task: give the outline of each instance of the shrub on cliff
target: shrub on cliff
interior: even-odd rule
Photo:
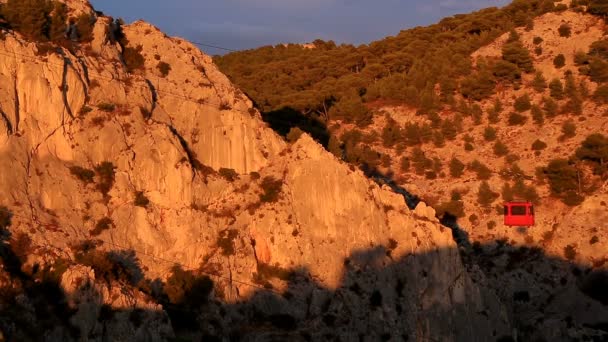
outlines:
[[[493,147],[494,154],[499,157],[506,156],[509,152],[507,145],[502,142],[503,141],[497,140],[499,141],[496,141]]]
[[[553,59],[553,63],[555,67],[556,68],[561,68],[565,66],[565,57],[563,54],[559,54]]]
[[[531,147],[533,151],[539,151],[545,149],[547,146],[548,145],[544,142],[538,139],[534,141]]]
[[[149,204],[150,203],[149,199],[145,196],[144,192],[141,191],[137,191],[135,194],[134,205],[146,208]]]
[[[461,177],[463,173],[465,168],[465,164],[455,157],[453,157],[450,161],[449,167],[451,176],[456,178]]]
[[[494,192],[490,187],[487,181],[483,181],[480,185],[478,192],[478,195],[477,200],[479,204],[485,207],[488,207],[498,198],[499,194]]]
[[[190,270],[184,270],[180,265],[176,265],[171,268],[171,273],[164,286],[164,290],[171,304],[182,306],[186,308],[196,309],[208,302],[208,298],[213,288],[213,282],[208,276],[201,276]]]
[[[524,125],[527,121],[528,117],[518,113],[514,112],[513,112],[509,114],[508,121],[508,125],[511,126],[520,125]]]
[[[135,71],[144,67],[145,60],[142,54],[143,46],[139,45],[134,48],[134,47],[125,46],[123,49],[123,60],[127,69],[128,73],[132,73]]]
[[[529,95],[526,93],[514,100],[514,109],[518,112],[522,112],[526,111],[530,109],[532,104],[531,103]]]
[[[570,37],[571,33],[571,26],[566,23],[564,23],[560,25],[558,29],[558,34],[559,32],[560,37]]]
[[[114,226],[114,223],[112,219],[107,217],[104,217],[98,221],[95,227],[90,233],[92,236],[96,236],[100,235],[103,231],[107,230]]]
[[[561,130],[563,135],[559,137],[559,140],[565,140],[573,137],[576,136],[576,126],[573,121],[569,120],[563,123]]]
[[[97,184],[97,188],[105,197],[111,189],[114,183],[115,177],[115,169],[114,165],[110,162],[105,161],[101,163],[95,167],[95,170],[99,179]]]
[[[503,59],[516,65],[524,72],[529,73],[534,70],[533,61],[531,57],[529,52],[518,39],[514,40],[504,45],[502,51],[502,57]]]
[[[486,180],[490,179],[492,175],[492,171],[485,165],[477,160],[474,160],[474,161],[470,163],[468,167],[477,174],[477,179],[482,180]]]
[[[558,100],[563,98],[564,92],[563,85],[560,79],[554,78],[549,84],[550,93],[551,97]]]
[[[576,205],[582,202],[584,198],[579,192],[581,185],[580,174],[578,169],[567,160],[563,159],[552,159],[549,163],[543,170],[545,177],[548,181],[552,195],[560,199],[568,205]]]
[[[95,172],[91,170],[77,166],[73,166],[69,168],[71,174],[86,184],[91,183],[92,183],[95,175]]]
[[[167,63],[162,61],[159,61],[156,67],[159,71],[161,73],[162,77],[164,77],[168,76],[168,75],[171,70],[171,68],[170,64]]]
[[[271,176],[266,176],[262,181],[260,185],[263,191],[260,195],[260,201],[268,203],[276,202],[279,200],[282,189],[283,182],[281,179],[277,179]]]
[[[11,27],[28,38],[38,41],[44,41],[49,39],[49,15],[52,9],[49,1],[45,0],[8,0],[2,7],[2,14]]]
[[[93,38],[93,31],[95,20],[95,18],[88,14],[84,13],[77,17],[75,24],[78,35],[79,41],[84,42],[90,42]]]
[[[542,93],[547,87],[546,79],[545,78],[542,73],[540,71],[536,73],[531,85],[536,92]]]

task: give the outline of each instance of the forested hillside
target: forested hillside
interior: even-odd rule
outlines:
[[[566,10],[566,5],[555,5],[553,0],[517,0],[503,8],[487,8],[474,13],[446,18],[434,25],[406,30],[393,37],[357,47],[318,40],[314,42],[314,48],[307,48],[297,44],[270,46],[216,57],[215,61],[222,70],[254,99],[262,110],[267,112],[285,107],[291,107],[305,114],[314,113],[327,118],[359,122],[363,124],[369,122],[368,110],[363,104],[379,99],[397,101],[419,108],[421,112],[430,112],[445,104],[453,104],[455,91],[460,89],[468,98],[479,99],[489,96],[496,82],[515,82],[521,73],[531,72],[530,58],[515,39],[506,49],[503,59],[492,62],[473,75],[470,54],[516,26],[532,26],[532,19],[543,13]]]
[[[476,172],[487,167],[475,159],[468,166],[453,156],[451,161],[442,155],[431,156],[423,147],[440,148],[460,137],[464,142],[464,150],[471,153],[476,139],[492,144],[496,160],[505,156],[509,165],[519,159],[497,135],[501,125],[516,127],[532,122],[541,128],[545,121],[565,113],[581,115],[585,103],[605,104],[608,100],[608,54],[608,41],[602,38],[594,42],[589,49],[572,46],[573,52],[567,67],[565,54],[554,54],[543,50],[543,39],[540,34],[524,43],[521,33],[532,34],[536,18],[549,12],[559,16],[563,13],[592,14],[603,18],[608,11],[603,1],[578,1],[564,2],[548,0],[516,1],[502,8],[487,8],[474,13],[446,18],[434,25],[402,31],[397,36],[357,47],[318,40],[313,42],[313,47],[294,44],[271,46],[216,57],[215,61],[223,71],[253,99],[273,128],[291,140],[296,138],[301,130],[307,131],[337,156],[372,173],[382,169],[392,175],[417,174],[431,180],[449,175],[442,171],[443,163],[449,161],[453,177],[466,169]],[[573,204],[582,202],[581,190],[552,184],[553,194]],[[552,28],[566,46],[575,40],[572,26],[563,18],[556,26]],[[502,41],[497,54],[470,57],[477,51],[507,33],[509,37]],[[407,119],[402,115],[388,115],[386,108],[408,108],[416,113],[416,119]],[[537,192],[519,185],[519,197],[538,201]],[[563,123],[564,139],[574,136],[575,124],[571,120]],[[488,125],[476,137],[468,126],[469,122],[472,126]],[[531,147],[538,155],[546,143],[540,140]],[[552,60],[550,73],[542,72],[547,58]],[[553,163],[546,173],[551,174],[552,167],[567,172]],[[601,135],[589,138],[597,142],[605,138]],[[492,171],[498,174],[501,166],[496,166]],[[564,182],[559,172],[559,182]]]
[[[608,12],[606,0],[570,1],[514,0],[510,5],[447,18],[436,24],[403,31],[393,37],[357,47],[318,40],[305,46],[295,44],[272,46],[215,57],[215,62],[262,110],[267,123],[293,143],[306,130],[338,158],[361,168],[367,175],[431,206],[433,214],[450,228],[472,270],[481,268],[504,303],[512,303],[519,340],[589,340],[602,340],[602,329],[575,328],[576,324],[597,328],[597,322],[584,322],[583,314],[593,305],[607,302],[594,289],[607,285],[608,243],[608,162],[608,31],[604,20]],[[503,202],[526,199],[534,204],[535,224],[530,227],[510,227],[503,223]],[[578,309],[569,289],[576,285],[596,301]],[[537,258],[540,252],[578,264],[573,268],[554,266]],[[595,279],[593,287],[585,285],[587,275]]]

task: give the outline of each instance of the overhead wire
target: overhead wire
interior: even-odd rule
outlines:
[[[193,44],[201,46],[213,48],[222,50],[227,51],[234,52],[238,52],[239,50],[232,49],[209,44],[199,42],[190,40],[187,40]]]

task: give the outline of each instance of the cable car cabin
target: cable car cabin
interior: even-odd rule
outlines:
[[[521,226],[525,227],[534,225],[534,211],[533,206],[531,202],[508,202],[504,204],[504,224],[508,226]]]

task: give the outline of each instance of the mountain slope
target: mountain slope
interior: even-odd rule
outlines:
[[[420,205],[412,213],[401,196],[375,183],[337,159],[305,134],[290,146],[264,124],[251,102],[218,71],[209,58],[183,39],[167,37],[151,25],[140,21],[126,26],[90,12],[95,21],[90,42],[32,41],[11,28],[4,28],[0,48],[0,124],[0,214],[2,270],[0,274],[0,329],[7,340],[131,340],[166,340],[174,337],[207,339],[231,336],[253,339],[286,338],[378,338],[481,341],[510,334],[510,320],[495,295],[474,283],[463,265],[450,231],[439,224],[432,209]],[[68,1],[71,11],[89,7],[85,1]]]
[[[605,338],[606,301],[598,289],[606,285],[607,250],[606,203],[608,203],[606,159],[606,40],[604,19],[596,12],[599,2],[557,2],[550,11],[539,11],[518,23],[513,16],[497,17],[496,29],[471,35],[465,29],[492,13],[513,13],[513,9],[524,5],[518,0],[503,9],[488,9],[469,15],[446,18],[436,25],[402,32],[399,36],[357,48],[319,46],[317,51],[304,50],[296,46],[265,48],[232,54],[217,59],[218,63],[263,109],[274,110],[286,105],[298,111],[298,115],[287,110],[269,111],[264,118],[271,124],[279,123],[277,131],[317,130],[319,125],[325,129],[327,149],[347,162],[360,167],[369,176],[382,179],[394,187],[402,187],[436,209],[438,219],[453,229],[469,270],[481,269],[489,281],[485,284],[497,293],[506,305],[522,341],[540,338],[549,340]],[[337,67],[337,75],[318,73],[316,70],[325,66],[310,58],[348,52],[359,57],[374,46],[387,47],[358,67],[344,70]],[[531,200],[535,205],[536,224],[533,227],[508,227],[503,224],[503,201]],[[380,61],[382,68],[401,66],[402,69],[371,76],[380,66],[371,62],[397,54],[404,48],[395,41],[420,47],[418,52],[426,59]],[[287,86],[285,93],[266,93],[267,84],[254,82],[254,78],[294,76],[294,81],[308,86]],[[463,74],[453,74],[441,68],[450,59],[429,47],[445,46],[444,35],[452,34],[450,46],[467,46],[454,54],[453,67]],[[425,66],[428,84],[420,80],[418,67]],[[316,122],[315,130],[311,130],[303,118]],[[280,116],[291,112],[293,120]],[[325,106],[312,102],[326,99]],[[386,91],[378,95],[377,88],[382,86]],[[262,68],[253,74],[251,68]]]

